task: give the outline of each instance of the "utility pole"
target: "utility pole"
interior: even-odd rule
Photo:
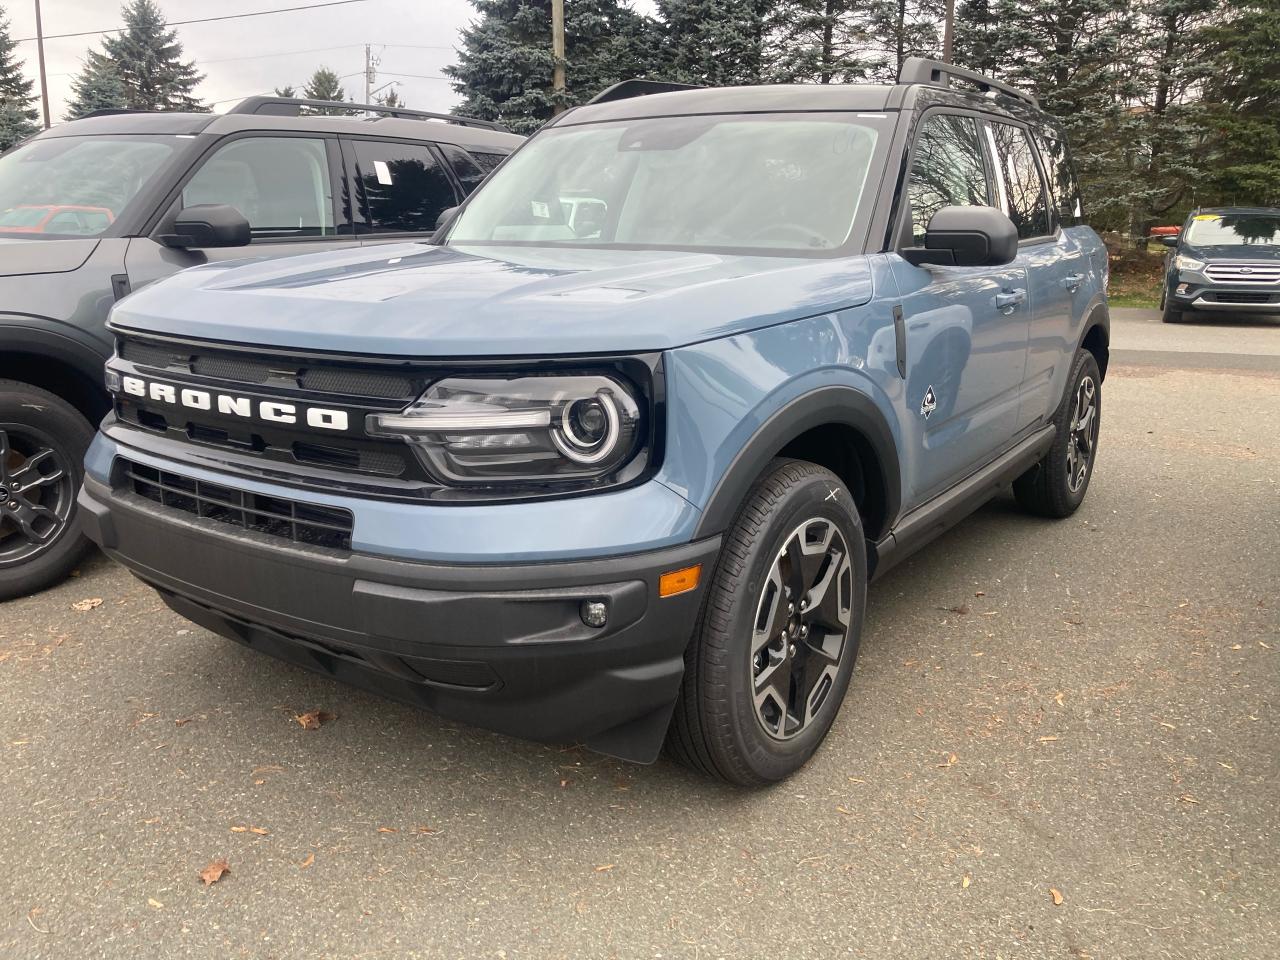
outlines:
[[[376,77],[375,66],[375,62],[372,56],[371,48],[371,44],[365,44],[365,70],[364,74],[365,78],[364,97],[362,102],[366,104],[370,103],[371,91]]]
[[[953,43],[955,8],[955,0],[946,0],[945,17],[942,58],[944,62],[949,63],[953,62]]]
[[[559,114],[564,111],[563,97],[565,92],[565,72],[564,65],[565,49],[564,26],[564,0],[551,0],[552,22],[553,68],[553,114]]]
[[[40,0],[35,0],[35,15],[39,78],[41,93],[43,124],[45,129],[50,128],[50,114],[44,51]]]

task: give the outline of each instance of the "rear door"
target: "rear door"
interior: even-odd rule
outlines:
[[[426,143],[356,138],[344,138],[352,201],[352,217],[356,233],[363,245],[408,240],[422,240],[432,235],[442,212],[460,203],[462,196],[453,176],[434,146]]]
[[[345,187],[341,155],[336,137],[313,134],[273,134],[252,133],[223,138],[196,163],[167,204],[150,236],[131,241],[125,263],[132,289],[187,267],[212,262],[249,258],[278,257],[351,247],[357,244],[343,194]],[[250,223],[251,243],[244,247],[177,249],[161,245],[155,237],[172,231],[172,221],[180,209],[200,204],[225,204],[235,207]]]
[[[1058,364],[1069,363],[1073,350],[1066,340],[1072,329],[1072,316],[1078,301],[1081,311],[1088,298],[1084,282],[1087,276],[1083,253],[1071,236],[1061,229],[1049,198],[1047,183],[1035,151],[1031,132],[1021,125],[990,119],[987,124],[987,135],[1002,205],[1018,229],[1020,240],[1017,262],[1027,271],[1029,295],[1029,333],[1027,359],[1016,423],[1018,433],[1046,419],[1056,405],[1049,398]]]
[[[896,255],[890,260],[900,293],[906,341],[906,386],[900,413],[911,462],[908,468],[908,509],[925,501],[990,460],[1011,443],[1027,349],[1028,320],[1026,263],[994,267],[915,266]],[[909,163],[907,194],[909,224],[900,231],[905,243],[922,247],[928,221],[940,208],[950,205],[996,205],[998,190],[983,144],[982,120],[974,114],[934,110],[919,120]]]

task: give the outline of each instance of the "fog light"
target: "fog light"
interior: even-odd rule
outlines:
[[[1185,295],[1188,289],[1189,285],[1184,283],[1179,283],[1176,289],[1176,293],[1179,295]]]
[[[580,608],[580,617],[586,625],[597,628],[605,626],[607,622],[608,612],[607,604],[602,601],[582,601]]]

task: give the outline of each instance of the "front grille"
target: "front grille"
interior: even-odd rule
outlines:
[[[169,344],[122,335],[118,341],[118,354],[125,361],[177,375],[192,374],[233,384],[272,385],[347,397],[363,397],[408,403],[417,398],[427,386],[423,376],[354,365],[324,358],[306,359],[290,356],[264,356],[194,344]]]
[[[1280,262],[1274,263],[1213,263],[1206,267],[1205,274],[1215,282],[1249,284],[1273,284],[1280,283]]]
[[[192,478],[120,458],[117,462],[117,486],[168,508],[178,510],[194,516],[289,540],[295,543],[344,551],[350,551],[353,520],[351,512],[345,509],[304,503],[285,498],[267,496]]]
[[[1221,291],[1216,293],[1215,300],[1222,303],[1245,304],[1266,304],[1272,302],[1273,298],[1271,294],[1262,293]]]

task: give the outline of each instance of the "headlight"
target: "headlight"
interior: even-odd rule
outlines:
[[[1175,256],[1175,266],[1177,270],[1198,271],[1203,270],[1206,266],[1205,262],[1180,254]]]
[[[366,426],[370,435],[399,437],[411,444],[428,471],[449,485],[489,485],[527,482],[593,481],[614,478],[637,458],[646,438],[643,403],[622,380],[605,374],[531,375],[507,378],[478,376],[450,378],[436,382],[416,402],[402,412],[369,414]]]

